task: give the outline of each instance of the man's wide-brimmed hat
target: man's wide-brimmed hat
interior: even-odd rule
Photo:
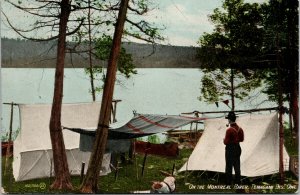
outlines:
[[[227,119],[235,120],[237,116],[235,114],[233,111],[230,111],[227,116],[224,117]]]

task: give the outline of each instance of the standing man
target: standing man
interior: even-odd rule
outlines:
[[[227,185],[231,185],[232,181],[232,168],[234,168],[235,174],[235,179],[234,183],[239,184],[240,184],[241,171],[240,168],[240,162],[241,148],[239,143],[244,141],[244,134],[243,129],[238,126],[235,121],[236,121],[236,116],[234,112],[232,111],[231,110],[225,118],[228,119],[229,125],[230,127],[226,130],[226,134],[224,139],[223,141],[226,146],[225,151],[226,168],[225,169],[226,179],[226,183]]]

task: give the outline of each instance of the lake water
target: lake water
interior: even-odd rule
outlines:
[[[218,108],[215,104],[208,104],[197,99],[200,94],[200,83],[203,73],[197,69],[170,69],[147,68],[137,70],[139,74],[133,75],[129,80],[118,74],[113,98],[122,100],[117,106],[117,120],[124,122],[130,120],[133,116],[133,110],[137,110],[137,113],[178,115],[184,112],[191,112],[195,110],[202,111],[217,111],[230,110],[225,104],[220,103]],[[24,69],[20,68],[2,68],[1,72],[2,86],[2,101],[26,104],[45,103],[52,103],[54,82],[55,69],[34,69],[28,68]],[[64,92],[63,103],[92,102],[92,97],[89,92],[90,86],[89,77],[84,73],[84,69],[65,69]],[[236,109],[247,109],[256,108],[256,106],[266,100],[266,96],[258,93],[259,89],[251,93],[254,95],[259,94],[256,98],[241,102],[236,100]],[[2,105],[2,112],[1,125],[2,135],[6,133],[9,128],[10,112],[10,106],[6,105]],[[14,116],[13,131],[20,127],[18,109],[16,106],[14,112]],[[259,107],[270,107],[275,106],[275,103],[265,102]],[[97,94],[97,101],[101,101],[103,94]]]

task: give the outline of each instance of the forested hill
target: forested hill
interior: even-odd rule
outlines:
[[[132,54],[134,62],[137,68],[199,68],[199,63],[196,58],[196,48],[192,47],[157,45],[153,46],[148,44],[128,43],[123,43],[123,46],[128,53]],[[2,59],[2,68],[55,68],[56,50],[56,46],[55,42],[36,42],[3,38],[1,39]],[[88,63],[86,54],[72,54],[68,53],[66,57],[66,61],[65,68],[71,68],[73,67],[78,68],[88,67]],[[107,63],[102,61],[94,61],[94,64],[99,64],[106,66]]]

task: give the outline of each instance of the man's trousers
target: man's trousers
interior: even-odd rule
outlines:
[[[225,170],[226,178],[226,183],[227,185],[231,185],[232,183],[232,168],[234,168],[235,174],[235,179],[234,183],[236,184],[240,184],[241,173],[240,166],[240,162],[241,148],[239,144],[227,144],[225,150],[225,154],[226,166]]]

